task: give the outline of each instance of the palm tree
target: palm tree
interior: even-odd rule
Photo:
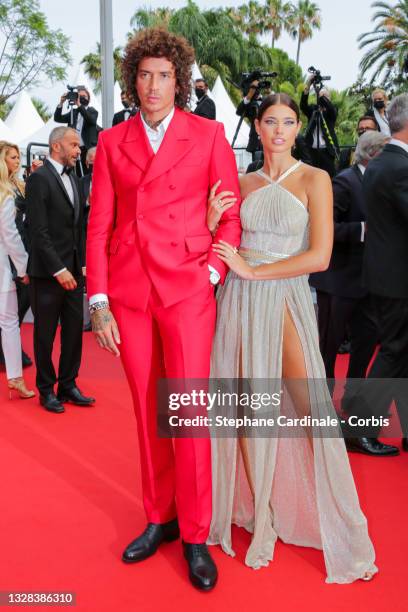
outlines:
[[[154,9],[143,7],[135,12],[131,19],[130,24],[135,30],[138,30],[150,27],[161,27],[168,28],[169,22],[171,17],[174,12],[172,9],[165,7]],[[131,36],[134,33],[130,33]]]
[[[38,98],[34,97],[32,97],[32,102],[44,122],[46,122],[50,119],[51,115],[51,114],[48,107],[45,102]]]
[[[264,8],[264,14],[263,18],[264,24],[264,31],[273,33],[272,34],[271,48],[274,49],[275,43],[280,37],[283,29],[290,31],[289,15],[292,6],[290,2],[286,2],[282,0],[266,0]]]
[[[290,32],[293,38],[298,40],[297,44],[296,63],[299,64],[300,50],[301,43],[313,37],[313,29],[320,29],[321,25],[321,11],[317,4],[308,0],[298,0],[297,6],[293,4],[289,14]]]
[[[265,14],[264,9],[256,0],[250,0],[247,4],[242,5],[237,8],[233,8],[227,9],[229,15],[239,28],[243,32],[248,35],[252,35],[256,37],[265,31],[264,22],[264,18]]]
[[[375,23],[374,31],[361,34],[358,38],[360,48],[370,47],[362,58],[359,66],[363,75],[374,67],[370,83],[372,83],[382,75],[382,85],[388,83],[393,73],[402,72],[408,49],[408,0],[400,0],[396,5],[392,6],[388,3],[379,1],[372,4],[372,8],[378,9],[373,16],[371,21]]]
[[[99,93],[101,90],[101,46],[99,42],[96,45],[96,52],[91,52],[83,57],[80,63],[84,65],[85,74],[95,82],[95,93]],[[116,47],[113,54],[114,62],[114,80],[121,83],[121,73],[122,51],[122,47]]]

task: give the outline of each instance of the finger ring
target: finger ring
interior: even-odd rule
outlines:
[[[233,247],[233,251],[235,255],[238,251],[238,248],[237,247]]]
[[[216,206],[217,204],[217,207],[221,209],[223,206],[222,201],[220,200],[218,200]]]

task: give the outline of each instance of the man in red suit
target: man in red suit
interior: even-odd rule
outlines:
[[[147,29],[128,42],[123,63],[123,73],[127,86],[140,111],[134,118],[100,134],[93,174],[92,205],[88,233],[87,258],[87,282],[93,328],[99,345],[115,354],[120,352],[133,397],[138,426],[144,503],[148,524],[144,532],[125,549],[122,559],[127,562],[140,561],[154,554],[161,542],[174,540],[181,534],[191,582],[198,588],[208,591],[216,585],[217,571],[205,545],[211,520],[211,448],[209,438],[160,438],[157,434],[157,400],[156,383],[159,378],[208,378],[215,321],[214,284],[225,280],[226,267],[211,249],[213,238],[207,226],[207,203],[210,187],[220,180],[219,207],[226,206],[213,240],[223,240],[236,247],[240,244],[239,187],[235,159],[221,124],[184,112],[191,90],[191,72],[195,53],[184,39],[159,29]]]

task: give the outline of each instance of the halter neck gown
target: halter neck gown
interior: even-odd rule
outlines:
[[[368,534],[366,518],[361,510],[344,442],[341,437],[314,437],[312,441],[306,437],[245,437],[254,493],[254,498],[249,488],[239,443],[236,438],[221,438],[214,436],[212,440],[213,482],[213,517],[208,543],[220,545],[225,552],[234,556],[231,538],[231,524],[237,524],[253,534],[245,561],[252,569],[267,566],[272,559],[277,538],[287,543],[323,550],[328,583],[349,583],[364,576],[365,572],[377,573],[374,549]],[[316,319],[307,275],[287,279],[254,281],[243,280],[230,271],[217,297],[218,309],[216,329],[212,354],[211,379],[282,379],[282,346],[284,309],[288,308],[302,345],[308,381],[317,380],[319,392],[315,392],[313,384],[308,383],[311,417],[329,414],[335,417],[335,412],[325,380],[325,370],[320,352]],[[261,171],[257,172],[267,183],[249,194],[241,205],[242,238],[240,253],[251,266],[277,261],[306,251],[309,243],[309,213],[303,203],[281,185],[282,181],[301,165],[299,161],[275,181]]]

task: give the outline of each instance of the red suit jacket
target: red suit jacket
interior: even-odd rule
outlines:
[[[162,145],[155,156],[152,150],[139,114],[133,118],[101,133],[98,142],[92,182],[92,199],[87,241],[87,285],[88,295],[104,293],[122,305],[132,308],[146,309],[152,284],[164,306],[168,307],[200,291],[209,283],[208,263],[219,271],[222,283],[228,269],[210,249],[213,239],[207,227],[206,218],[209,189],[219,179],[223,180],[219,189],[233,191],[238,199],[236,204],[222,216],[214,241],[222,239],[235,246],[239,246],[241,233],[239,211],[240,197],[235,157],[227,141],[221,124],[177,109],[168,127]]]

